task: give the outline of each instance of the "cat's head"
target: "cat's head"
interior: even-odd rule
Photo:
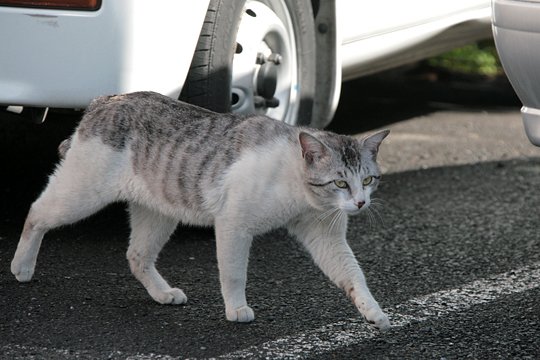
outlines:
[[[383,130],[360,140],[350,137],[324,132],[314,133],[300,132],[299,138],[304,164],[304,173],[306,192],[311,205],[321,210],[329,210],[338,208],[348,214],[353,215],[358,213],[369,206],[371,201],[371,195],[376,189],[379,183],[380,175],[379,167],[376,162],[379,146],[385,137],[389,134],[389,130]]]

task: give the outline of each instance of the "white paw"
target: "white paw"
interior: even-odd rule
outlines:
[[[379,308],[372,308],[363,313],[363,315],[366,321],[376,328],[381,331],[385,331],[389,329],[391,325],[387,315]]]
[[[185,304],[187,301],[187,297],[181,289],[175,288],[171,288],[171,289],[157,293],[158,294],[151,294],[154,300],[162,304],[175,304],[173,305],[181,304]]]
[[[226,316],[227,320],[237,322],[250,322],[254,320],[255,316],[253,311],[250,307],[246,305],[236,309],[230,310],[226,310]]]
[[[27,282],[31,280],[34,273],[34,266],[25,264],[14,258],[11,264],[11,271],[12,273],[16,278],[19,282]]]

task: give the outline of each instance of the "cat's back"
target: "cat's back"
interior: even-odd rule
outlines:
[[[94,99],[87,109],[77,129],[78,135],[84,139],[98,137],[107,145],[119,150],[124,148],[127,144],[142,143],[149,145],[173,141],[180,138],[184,141],[210,141],[218,139],[243,120],[241,117],[230,114],[218,114],[196,106],[172,99],[166,96],[153,92],[136,92],[127,94],[101,97]]]
[[[151,148],[180,147],[186,152],[195,154],[206,153],[225,153],[229,165],[239,153],[281,140],[293,141],[298,132],[297,128],[261,115],[244,115],[229,113],[216,113],[194,105],[175,100],[154,92],[137,92],[120,95],[98,97],[89,105],[77,129],[78,136],[83,139],[98,138],[105,144],[117,150],[122,150],[128,147],[136,153],[148,153]]]

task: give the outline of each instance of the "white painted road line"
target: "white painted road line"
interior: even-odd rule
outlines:
[[[413,323],[420,322],[446,315],[466,310],[476,305],[488,303],[506,295],[514,294],[540,287],[540,262],[501,274],[472,282],[459,288],[441,291],[411,299],[404,303],[385,309],[392,323],[392,330]],[[370,328],[363,320],[353,319],[330,324],[307,332],[285,337],[241,350],[220,356],[219,359],[300,359],[309,355],[322,354],[344,347],[361,343],[366,340],[378,336],[379,332]]]

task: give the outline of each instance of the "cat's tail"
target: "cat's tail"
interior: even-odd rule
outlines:
[[[58,148],[58,153],[61,159],[64,159],[66,155],[67,152],[71,146],[72,137],[70,137],[65,140],[61,142]]]

